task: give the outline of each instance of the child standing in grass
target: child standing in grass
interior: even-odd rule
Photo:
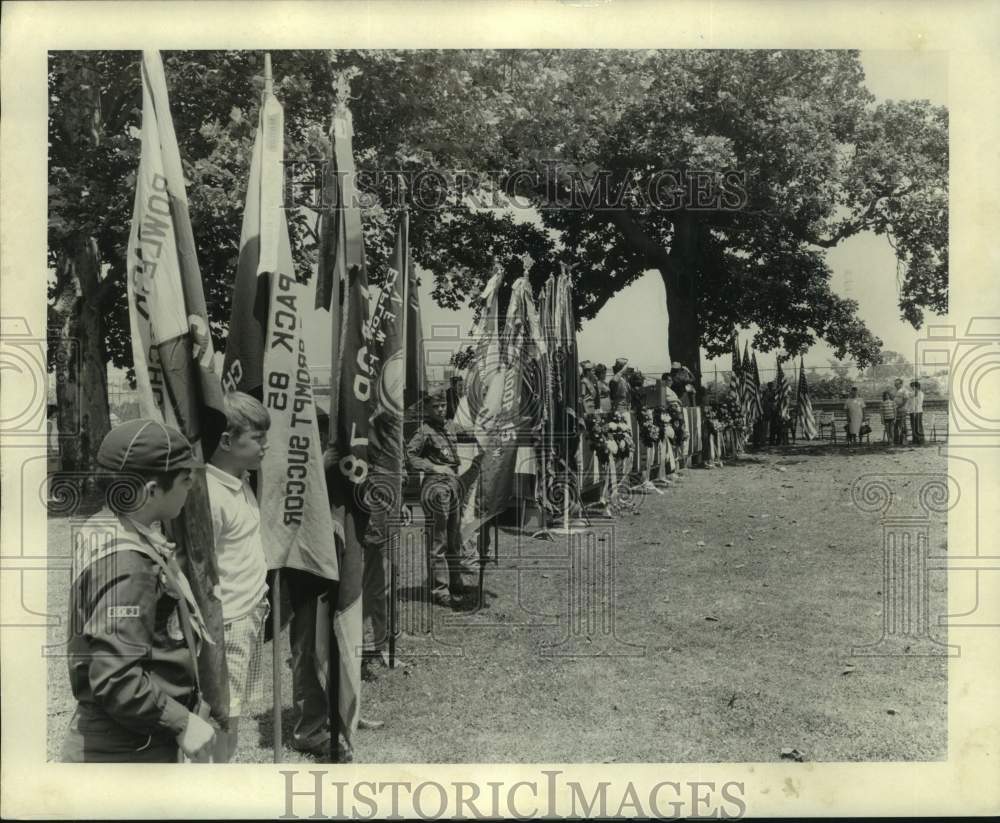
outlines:
[[[240,719],[246,704],[251,703],[259,691],[262,673],[263,629],[269,610],[266,579],[267,565],[260,533],[260,514],[256,498],[246,479],[247,472],[259,469],[267,447],[267,434],[270,424],[269,413],[257,399],[240,392],[231,392],[225,396],[227,427],[206,469],[217,565],[219,571],[230,698],[230,726],[220,733],[216,759],[223,762],[231,760],[236,750]]]
[[[894,441],[894,429],[896,409],[892,394],[887,390],[882,393],[881,410],[881,416],[885,434],[884,439],[891,443]]]
[[[177,763],[181,752],[193,761],[208,760],[217,733],[209,719],[209,707],[200,698],[196,662],[202,643],[211,642],[189,584],[158,524],[178,517],[192,485],[192,470],[202,467],[185,437],[177,430],[150,419],[138,419],[116,426],[102,441],[96,459],[103,472],[98,478],[107,493],[107,506],[80,528],[74,548],[68,652],[70,686],[78,704],[65,739],[62,754],[63,762],[120,762]]]

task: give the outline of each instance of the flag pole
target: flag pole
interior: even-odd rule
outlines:
[[[282,763],[283,741],[282,714],[282,670],[280,648],[281,606],[281,570],[276,568],[273,580],[274,593],[271,616],[272,626],[272,717],[273,739],[273,763]],[[267,51],[264,56],[264,97],[273,93],[273,81],[271,57]]]
[[[564,262],[561,271],[557,279],[553,303],[563,310],[558,318],[552,313],[551,339],[555,340],[563,353],[563,365],[561,371],[563,386],[563,403],[561,408],[563,424],[567,418],[566,385],[571,381],[578,381],[578,376],[575,372],[571,373],[567,370],[570,352],[576,350],[575,328],[566,322],[567,301],[571,299],[571,290],[568,284],[569,270]],[[574,489],[574,475],[570,468],[573,455],[571,447],[572,438],[564,425],[561,429],[559,443],[552,442],[552,447],[559,450],[564,472],[563,495],[564,496],[562,526],[552,529],[554,533],[566,536],[582,533],[591,527],[582,503],[582,492],[580,496],[580,509],[587,526],[583,528],[571,526],[571,495]],[[578,396],[578,382],[576,391],[572,392],[575,400]],[[574,408],[573,421],[575,426],[577,420],[576,412]],[[563,336],[568,332],[573,338]],[[573,357],[574,364],[579,361]],[[555,440],[554,430],[551,437]]]
[[[397,502],[395,540],[390,533],[389,544],[390,565],[389,596],[389,635],[388,640],[389,668],[394,670],[396,662],[396,643],[398,628],[398,553],[401,541],[402,515],[403,469],[402,462],[400,466],[399,487],[399,494]],[[405,444],[404,425],[406,407],[405,400],[405,377],[406,373],[408,332],[407,323],[409,311],[409,279],[408,206],[405,194],[405,179],[400,175],[401,194],[403,198],[401,228],[403,236],[402,250],[404,267],[397,275],[402,278],[401,294],[402,301],[401,340],[402,340],[404,383],[402,413],[398,431],[399,445],[399,455],[404,455]]]

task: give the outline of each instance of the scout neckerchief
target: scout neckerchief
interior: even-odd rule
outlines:
[[[149,541],[154,549],[152,557],[162,570],[172,590],[180,594],[177,601],[180,612],[180,623],[182,632],[191,657],[196,687],[201,695],[200,671],[198,662],[199,652],[193,626],[197,627],[198,635],[211,644],[213,641],[202,618],[188,581],[180,568],[172,543],[154,538],[155,532],[139,529],[139,534]]]
[[[193,661],[196,684],[200,687],[198,668],[198,639],[214,644],[202,617],[189,583],[180,568],[173,550],[173,545],[154,529],[143,526],[127,516],[118,516],[106,508],[90,518],[77,534],[74,548],[73,569],[74,580],[91,564],[104,557],[119,551],[130,550],[137,551],[155,562],[162,571],[169,590],[178,601],[181,629]]]

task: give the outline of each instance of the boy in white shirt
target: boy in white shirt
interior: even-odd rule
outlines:
[[[206,469],[222,603],[225,647],[230,693],[230,726],[220,734],[216,760],[224,762],[231,760],[236,750],[239,724],[244,705],[260,688],[264,625],[269,611],[266,580],[267,566],[261,538],[259,509],[256,498],[246,479],[246,472],[258,469],[267,448],[267,431],[270,425],[269,413],[257,399],[240,392],[229,392],[224,399],[228,427]]]

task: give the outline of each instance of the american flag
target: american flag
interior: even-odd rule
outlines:
[[[797,397],[797,420],[801,423],[804,437],[809,441],[817,436],[818,430],[809,395],[808,385],[804,369],[804,362],[800,357],[800,370]]]
[[[781,365],[780,357],[777,361],[777,370],[775,383],[776,403],[778,417],[783,420],[788,420],[790,415],[790,387],[785,378]]]
[[[759,420],[763,419],[763,403],[760,377],[755,352],[751,356],[752,379],[754,390],[754,394],[753,398],[754,402],[755,419]]]
[[[738,340],[735,330],[732,339],[731,365],[730,386],[730,391],[735,393],[737,398],[742,402],[742,380],[741,378],[742,370],[738,346]]]
[[[745,343],[741,370],[742,397],[741,404],[748,429],[752,427],[758,418],[755,414],[756,410],[756,391],[754,386],[751,362],[747,343]]]

